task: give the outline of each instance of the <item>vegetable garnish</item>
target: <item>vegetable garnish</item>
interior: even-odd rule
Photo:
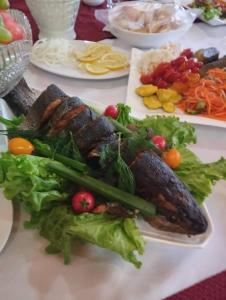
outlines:
[[[8,148],[10,152],[11,153],[15,155],[24,154],[31,154],[34,150],[34,146],[27,140],[23,138],[17,137],[18,138],[13,138],[9,140],[8,144]]]
[[[135,181],[134,176],[131,170],[124,160],[123,159],[121,155],[121,149],[120,151],[121,143],[121,137],[119,133],[118,146],[118,150],[117,159],[114,165],[114,167],[116,171],[119,175],[118,183],[118,187],[123,190],[132,194],[136,193],[135,192]]]
[[[44,209],[54,206],[55,204],[66,200],[68,196],[68,190],[66,181],[55,174],[48,171],[47,168],[47,164],[52,161],[47,158],[39,157],[31,155],[17,155],[15,156],[9,153],[1,153],[0,166],[1,173],[0,184],[4,191],[6,198],[22,203],[26,210],[32,214],[39,212]]]
[[[173,169],[177,169],[180,165],[181,161],[181,157],[180,153],[177,149],[173,148],[175,149],[171,149],[163,153],[163,158],[167,165],[171,167]]]
[[[0,116],[0,123],[4,124],[8,129],[11,128],[15,128],[21,124],[24,120],[25,119],[24,116],[15,117],[11,120],[5,119],[4,117]]]
[[[134,209],[138,209],[142,214],[147,215],[153,215],[156,213],[155,206],[149,202],[135,195],[130,194],[108,184],[102,181],[86,175],[81,174],[69,168],[58,162],[51,161],[48,166],[51,170],[60,176],[68,180],[76,183],[103,196],[112,201],[118,202],[123,204],[129,207]]]
[[[130,107],[122,103],[118,103],[120,104],[117,104],[117,108],[119,113],[118,112],[117,120],[119,123],[125,126],[127,126],[129,124],[133,123],[131,116],[130,118],[131,109]]]
[[[147,128],[145,129],[151,128],[153,132],[157,135],[161,135],[167,138],[167,143],[169,148],[171,148],[181,146],[187,146],[185,145],[196,143],[196,135],[194,127],[190,124],[186,122],[180,122],[178,118],[174,117],[171,117],[158,116],[154,117],[148,117],[142,120],[136,120],[135,123],[139,128]]]
[[[226,15],[226,5],[225,0],[215,0],[211,1],[207,0],[195,0],[193,5],[191,6],[194,7],[200,8],[204,11],[203,12],[202,14],[205,20],[208,21],[214,18],[224,18]]]
[[[164,137],[160,135],[153,135],[151,139],[154,144],[159,148],[162,150],[165,150],[166,146],[166,141],[165,137]]]
[[[64,260],[65,264],[70,263],[73,243],[74,240],[89,242],[100,247],[108,249],[117,253],[123,257],[127,261],[131,262],[135,267],[140,268],[142,263],[136,257],[137,253],[141,255],[144,253],[144,241],[135,223],[134,219],[128,218],[121,218],[104,214],[95,214],[87,213],[76,215],[69,209],[65,206],[56,206],[50,211],[43,212],[31,218],[30,222],[26,222],[26,228],[37,228],[42,236],[47,239],[50,243],[46,250],[50,254],[55,254],[62,253],[64,256]]]
[[[86,241],[118,253],[126,260],[138,267],[142,266],[135,254],[142,254],[144,250],[144,241],[135,223],[137,210],[144,216],[151,215],[158,213],[154,205],[147,201],[132,194],[136,187],[128,188],[131,184],[128,172],[130,168],[124,160],[124,151],[122,143],[124,142],[128,145],[126,155],[133,157],[136,152],[150,149],[160,156],[162,152],[150,139],[154,136],[163,136],[167,141],[166,149],[177,148],[181,156],[181,163],[174,171],[185,184],[196,199],[201,204],[211,191],[213,185],[220,179],[226,179],[226,160],[222,158],[216,162],[204,165],[192,152],[185,148],[189,144],[197,142],[194,129],[189,123],[181,123],[177,117],[149,117],[139,121],[130,117],[133,129],[129,130],[120,121],[112,120],[118,124],[117,131],[119,135],[118,150],[109,147],[104,150],[100,159],[105,168],[111,169],[109,160],[112,156],[117,163],[112,173],[117,174],[116,181],[107,184],[107,172],[103,182],[95,173],[89,169],[78,151],[73,152],[77,145],[70,140],[70,136],[61,135],[54,140],[33,133],[35,140],[31,137],[36,149],[35,154],[41,154],[50,158],[46,158],[30,155],[19,155],[15,156],[9,153],[3,153],[0,159],[0,184],[7,198],[20,202],[31,215],[31,221],[26,223],[26,227],[37,228],[42,236],[46,238],[50,243],[46,250],[50,254],[63,253],[65,263],[70,263],[73,243],[74,240]],[[92,211],[78,214],[74,214],[71,202],[73,195],[81,192],[81,186],[88,190],[91,194],[95,193],[96,206],[88,201],[88,208]],[[125,216],[111,215],[109,209],[114,204],[121,206],[124,210],[132,213]],[[120,189],[116,187],[118,182],[123,179]],[[14,126],[13,130],[15,135],[17,129]],[[57,158],[60,162],[52,160]],[[121,135],[124,137],[121,142]],[[8,131],[12,133],[12,128]],[[121,191],[123,189],[130,192]]]
[[[117,119],[117,118],[119,114],[119,112],[117,106],[113,105],[109,105],[105,110],[104,115],[110,117],[114,118],[112,119]]]
[[[95,205],[95,201],[94,197],[91,192],[86,191],[82,191],[75,194],[72,199],[72,206],[75,212],[77,213],[81,213],[88,212],[92,211]]]
[[[198,114],[203,116],[220,120],[226,120],[226,70],[222,69],[215,68],[208,71],[206,76],[199,81],[198,83],[188,89],[183,100],[177,105],[187,113],[192,114]]]
[[[49,145],[39,141],[38,139],[34,140],[34,141],[36,152],[46,157],[51,158],[63,163],[68,166],[80,172],[84,173],[88,171],[88,166],[84,163],[77,160],[73,159],[61,154],[57,153],[55,152],[57,151],[53,151]]]
[[[175,171],[177,175],[189,188],[198,203],[201,204],[212,191],[212,188],[215,183],[221,179],[226,180],[226,159],[221,157],[218,161],[210,163],[202,163],[194,153],[189,150],[185,148],[178,148],[180,153],[182,162],[180,166]]]

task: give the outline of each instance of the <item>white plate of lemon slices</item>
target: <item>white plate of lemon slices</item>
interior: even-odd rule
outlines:
[[[104,43],[98,42],[81,41],[79,40],[71,41],[60,39],[43,39],[35,43],[32,50],[31,63],[44,70],[61,76],[79,79],[83,79],[98,80],[120,78],[128,75],[129,71],[129,67],[130,53],[122,49]]]

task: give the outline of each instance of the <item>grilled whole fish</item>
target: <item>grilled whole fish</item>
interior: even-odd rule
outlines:
[[[134,175],[136,183],[136,193],[149,201],[153,202],[157,208],[158,215],[146,219],[152,225],[162,230],[182,233],[187,234],[200,234],[206,231],[208,224],[200,208],[193,197],[185,186],[171,169],[163,162],[159,156],[152,151],[142,150],[135,157],[127,159],[129,166]],[[69,97],[52,84],[47,90],[42,93],[32,107],[28,114],[28,118],[34,117],[33,126],[39,128],[49,123],[50,134],[55,135],[64,130],[70,130],[80,151],[89,162],[93,160],[98,160],[98,153],[105,145],[111,143],[114,145],[117,140],[116,129],[106,117],[98,115],[85,105],[81,100],[76,97]],[[126,143],[124,143],[123,150],[123,155],[126,160]],[[60,98],[61,102],[57,102]]]

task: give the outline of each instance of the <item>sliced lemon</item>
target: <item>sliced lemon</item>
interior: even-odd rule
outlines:
[[[100,54],[98,53],[94,54],[96,53],[93,54],[88,56],[81,56],[77,59],[81,62],[94,62],[98,60],[100,56]]]
[[[93,54],[94,53],[100,52],[104,52],[106,53],[112,51],[112,47],[110,45],[99,43],[96,43],[92,44],[88,46],[87,47],[84,52],[85,53],[89,55]]]
[[[96,64],[91,64],[87,63],[86,65],[85,63],[85,67],[88,72],[94,75],[101,75],[105,74],[109,72],[109,69],[102,65],[103,64],[94,63]]]
[[[118,70],[126,68],[128,65],[128,63],[123,61],[119,62],[121,61],[112,60],[108,60],[107,62],[107,60],[103,62],[101,60],[101,62],[104,66],[113,71],[116,70]]]
[[[92,62],[99,59],[100,58],[107,53],[108,53],[112,50],[111,46],[103,44],[93,44],[89,46],[88,46],[85,51],[81,52],[77,52],[76,57],[79,61],[86,62]]]
[[[120,61],[124,61],[128,62],[128,59],[126,55],[122,53],[118,52],[112,52],[114,51],[107,53],[103,56],[101,60],[104,61],[113,60]]]
[[[128,59],[126,56],[126,55],[116,52],[111,52],[106,54],[101,58],[100,62],[105,66],[111,70],[117,70],[122,69],[128,66]]]

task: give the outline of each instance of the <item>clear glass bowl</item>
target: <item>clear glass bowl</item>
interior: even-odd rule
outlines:
[[[25,39],[23,40],[12,42],[11,44],[7,45],[0,46],[0,97],[2,97],[12,90],[22,77],[22,76],[26,69],[28,65],[31,53],[32,45],[32,33],[30,25],[28,20],[26,16],[22,12],[15,10],[9,10],[10,13],[16,20],[19,23],[24,27],[26,35]]]

